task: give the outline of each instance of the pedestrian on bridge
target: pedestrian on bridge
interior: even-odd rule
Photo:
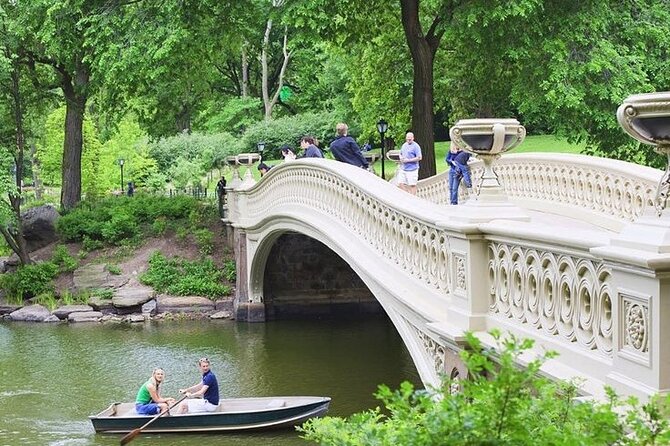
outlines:
[[[416,195],[419,169],[419,163],[422,158],[422,153],[419,144],[414,141],[414,135],[411,131],[406,134],[406,142],[402,145],[399,158],[400,164],[400,169],[398,173],[398,184],[401,189],[413,195]]]
[[[470,153],[463,150],[452,141],[450,147],[450,149],[445,160],[450,166],[449,176],[450,202],[453,206],[458,204],[458,193],[461,181],[463,180],[470,196],[472,193],[472,186],[469,166],[467,165],[470,158]]]
[[[330,149],[336,160],[354,165],[354,166],[361,167],[367,170],[368,168],[368,163],[361,153],[360,148],[354,139],[348,135],[348,126],[344,123],[338,123],[336,127],[337,138],[330,144]]]
[[[322,151],[317,147],[315,138],[311,136],[303,136],[300,142],[300,145],[304,152],[302,156],[304,158],[324,158]]]

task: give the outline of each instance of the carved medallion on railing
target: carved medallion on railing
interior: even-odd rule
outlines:
[[[587,349],[597,350],[608,356],[612,355],[613,324],[612,305],[612,292],[610,286],[610,271],[600,263],[589,259],[492,241],[489,245],[489,254],[490,312],[501,314],[521,324],[528,324],[550,335],[559,337],[567,341],[576,343]]]
[[[621,350],[620,354],[642,364],[649,365],[649,354],[651,334],[649,300],[649,296],[641,296],[631,292],[624,292],[620,294],[620,302],[622,314],[621,321]]]

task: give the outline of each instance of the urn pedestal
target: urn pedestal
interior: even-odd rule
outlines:
[[[259,153],[243,153],[236,156],[237,162],[239,165],[243,165],[247,167],[244,178],[241,183],[237,188],[240,189],[246,189],[250,188],[256,184],[255,180],[252,173],[252,168],[255,163],[259,162],[261,158]]]
[[[522,142],[526,134],[525,128],[515,119],[464,119],[458,121],[450,130],[451,140],[461,148],[473,154],[483,162],[484,170],[479,182],[473,178],[473,185],[477,190],[477,194],[469,198],[463,206],[464,212],[455,217],[470,222],[483,222],[495,219],[508,219],[526,221],[530,220],[528,214],[523,210],[510,202],[504,190],[494,169],[495,160],[503,153],[512,149]]]

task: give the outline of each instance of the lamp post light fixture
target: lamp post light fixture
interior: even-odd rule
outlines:
[[[123,195],[124,191],[124,186],[123,169],[125,162],[126,161],[122,158],[118,158],[117,162],[120,167],[120,172],[121,188],[121,192]]]
[[[383,179],[385,180],[385,134],[388,129],[388,123],[384,119],[380,119],[377,123],[377,129],[380,135],[381,139],[381,174]]]
[[[265,148],[265,142],[261,141],[257,143],[257,149],[258,153],[261,153],[261,159]]]

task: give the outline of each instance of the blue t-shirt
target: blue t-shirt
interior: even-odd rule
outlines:
[[[415,142],[411,143],[413,144],[404,143],[401,148],[401,156],[404,158],[408,158],[410,159],[422,156],[421,147]],[[419,162],[402,163],[402,170],[407,171],[413,171],[419,169]]]
[[[214,374],[210,371],[204,374],[202,379],[202,383],[208,387],[203,396],[208,402],[214,405],[219,405],[219,394],[218,383],[216,378]]]

